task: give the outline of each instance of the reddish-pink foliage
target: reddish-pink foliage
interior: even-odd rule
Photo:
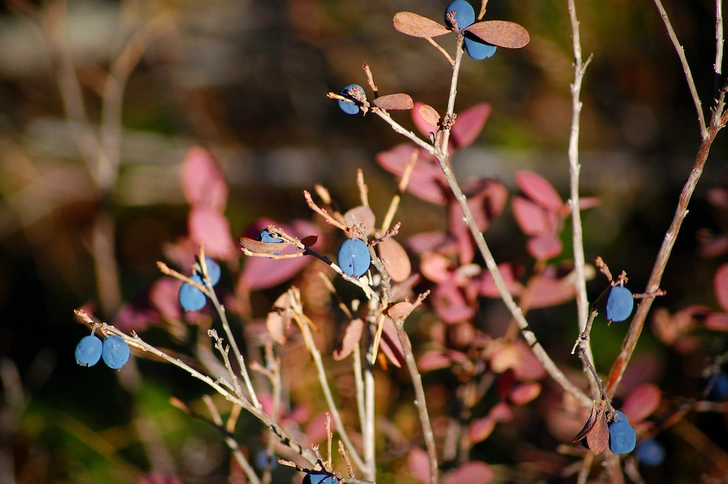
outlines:
[[[228,195],[228,189],[220,169],[213,157],[208,151],[200,147],[193,147],[187,153],[182,163],[181,172],[181,182],[183,194],[190,205],[197,207],[209,208],[221,211],[225,208]]]

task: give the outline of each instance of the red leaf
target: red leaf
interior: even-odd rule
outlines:
[[[539,175],[530,171],[522,170],[515,173],[515,178],[516,182],[523,192],[532,200],[541,206],[547,209],[558,212],[563,208],[564,204],[560,196],[549,182]]]
[[[706,328],[717,331],[721,331],[728,332],[728,314],[724,313],[712,313],[707,316],[703,322],[703,324]]]
[[[490,484],[494,478],[494,473],[492,470],[486,463],[476,461],[465,464],[452,473],[448,474],[443,481],[444,484]]]
[[[451,272],[449,271],[450,263],[449,259],[445,256],[438,253],[427,252],[421,255],[420,270],[423,276],[434,283],[441,284],[449,280],[452,276]]]
[[[414,107],[414,103],[412,99],[408,94],[400,93],[399,93],[382,96],[372,101],[372,102],[376,107],[387,110],[409,110]]]
[[[430,297],[433,308],[444,321],[449,324],[470,320],[474,314],[473,308],[468,305],[464,297],[457,286],[455,284],[453,279],[436,287]]]
[[[633,426],[642,421],[653,413],[658,407],[661,401],[662,393],[659,387],[651,383],[646,383],[638,386],[633,390],[625,400],[621,409],[625,414]]]
[[[464,220],[464,216],[463,211],[459,204],[453,200],[449,200],[449,223],[450,231],[455,237],[457,242],[459,259],[461,264],[468,264],[473,261],[475,254],[475,244],[469,229]]]
[[[157,280],[150,289],[149,294],[150,301],[154,308],[164,317],[173,320],[180,320],[182,316],[182,311],[178,299],[179,289],[183,283],[177,279],[168,277],[164,277]]]
[[[516,23],[505,21],[494,20],[490,21],[476,22],[463,30],[470,32],[486,42],[497,46],[514,49],[526,46],[530,41],[530,36],[527,30],[522,26]]]
[[[421,372],[426,372],[449,367],[452,365],[452,360],[446,355],[438,351],[430,351],[420,356],[417,365]]]
[[[589,449],[596,455],[601,454],[607,447],[609,440],[609,434],[608,425],[604,413],[600,411],[597,416],[594,424],[586,436]]]
[[[591,430],[596,423],[598,415],[601,416],[601,412],[597,412],[595,404],[593,404],[588,418],[584,425],[577,435],[573,438],[572,443],[576,443],[584,439]]]
[[[412,236],[407,241],[408,248],[414,252],[420,254],[428,252],[436,252],[447,243],[448,239],[447,235],[441,231],[435,232],[422,232]]]
[[[498,376],[497,383],[498,396],[502,399],[506,398],[511,392],[514,387],[515,383],[515,373],[512,369],[508,368],[503,373]]]
[[[232,257],[235,253],[234,245],[232,241],[229,222],[225,216],[215,209],[206,207],[193,207],[188,217],[188,229],[190,237],[196,244],[204,244],[206,253],[211,257],[218,259],[227,259]]]
[[[540,261],[545,261],[556,257],[561,254],[563,248],[563,244],[558,236],[551,234],[546,234],[534,237],[533,237],[527,241],[526,247],[529,254],[536,259]]]
[[[529,307],[533,309],[554,306],[571,301],[574,297],[575,291],[573,282],[571,280],[559,279],[553,279],[539,275],[531,278],[528,285],[529,289],[528,293],[529,297]]]
[[[505,402],[499,402],[491,409],[488,415],[490,418],[499,423],[502,423],[512,421],[514,417],[513,412],[509,404]]]
[[[242,286],[250,290],[267,289],[275,286],[293,277],[310,262],[309,257],[300,257],[291,259],[275,260],[258,257],[249,257],[247,260],[239,281]]]
[[[504,185],[494,178],[489,177],[476,180],[465,184],[462,188],[463,192],[468,198],[468,204],[473,214],[478,229],[482,232],[486,231],[491,221],[500,215],[504,209],[508,198],[508,190]]]
[[[403,247],[392,237],[377,245],[377,248],[380,256],[384,261],[386,270],[395,282],[403,282],[411,275],[411,263],[408,255]]]
[[[428,18],[424,17],[412,12],[398,12],[393,19],[394,28],[400,32],[410,36],[421,38],[436,37],[449,33],[449,31],[445,26],[434,21]]]
[[[585,210],[597,206],[601,203],[600,199],[596,197],[584,197],[579,199],[579,206],[581,210]]]
[[[458,114],[456,121],[452,128],[451,135],[452,140],[456,148],[463,148],[471,145],[482,131],[484,125],[488,118],[491,111],[491,105],[486,103],[481,103],[471,107]]]
[[[415,446],[409,453],[407,458],[409,470],[418,480],[424,484],[430,484],[430,475],[429,458],[427,452]]]
[[[482,418],[473,420],[469,427],[468,434],[471,442],[476,443],[484,441],[485,439],[489,437],[495,428],[496,422],[488,416]]]
[[[413,195],[421,199],[435,204],[442,205],[446,203],[447,199],[446,195],[447,191],[444,187],[444,184],[435,179],[415,178],[411,178],[406,190]]]
[[[358,345],[362,335],[363,329],[363,323],[361,319],[358,318],[351,321],[346,330],[343,340],[334,351],[333,356],[334,360],[339,361],[344,359],[349,356],[356,346]]]
[[[214,159],[209,152],[199,147],[193,147],[187,153],[181,167],[181,182],[183,194],[191,206],[213,208],[220,211],[224,210],[228,194],[228,189],[220,170]]]
[[[380,346],[382,350],[392,364],[400,368],[405,364],[405,360],[403,350],[394,323],[391,318],[387,317],[386,316],[383,328]]]
[[[554,228],[549,217],[549,212],[542,207],[521,196],[517,196],[512,199],[512,208],[514,217],[521,230],[527,235],[532,236],[553,233]]]
[[[714,289],[718,302],[724,310],[728,311],[728,264],[723,264],[716,272],[714,278]]]

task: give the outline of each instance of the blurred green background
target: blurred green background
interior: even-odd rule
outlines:
[[[0,12],[0,349],[3,400],[0,409],[0,482],[135,482],[150,470],[183,476],[185,482],[224,482],[228,479],[227,450],[215,431],[168,405],[170,393],[191,401],[205,390],[174,369],[144,360],[119,381],[108,369],[76,367],[72,349],[87,330],[74,321],[73,309],[92,302],[100,319],[112,321],[120,302],[138,298],[159,276],[154,262],[164,258],[162,245],[185,233],[187,209],[179,185],[179,166],[188,147],[202,144],[218,154],[231,190],[227,211],[235,235],[257,218],[311,218],[300,192],[322,182],[345,208],[356,205],[355,168],[364,169],[374,210],[381,214],[397,187],[394,179],[374,163],[374,154],[404,141],[376,118],[345,117],[325,95],[350,83],[366,84],[361,65],[369,63],[381,93],[406,92],[444,112],[450,77],[445,59],[424,41],[397,34],[390,20],[397,11],[410,10],[440,21],[446,2],[429,0],[115,1],[83,0],[32,2],[6,0]],[[583,194],[602,198],[602,205],[584,214],[587,260],[602,255],[616,271],[628,270],[631,288],[643,288],[700,142],[695,113],[680,65],[652,1],[577,1],[585,57],[594,54],[584,82],[581,140]],[[461,181],[477,175],[495,175],[514,189],[513,172],[529,168],[548,178],[566,199],[568,176],[567,146],[571,119],[570,83],[573,77],[570,31],[565,0],[513,1],[491,0],[486,18],[514,20],[529,29],[532,43],[520,51],[502,50],[485,62],[464,61],[457,105],[462,108],[480,102],[492,103],[493,111],[479,140],[453,160]],[[84,163],[61,94],[64,55],[76,73],[83,102],[94,134],[111,109],[101,101],[106,76],[123,45],[138,31],[144,32],[123,92],[118,173],[107,188],[99,190]],[[698,258],[697,230],[724,231],[726,218],[707,203],[708,189],[727,183],[726,142],[719,135],[663,281],[668,295],[657,303],[674,311],[692,302],[715,306],[711,277],[722,260]],[[666,2],[707,109],[714,92],[713,1],[696,0]],[[698,361],[684,362],[645,333],[641,344],[659,356],[661,371],[656,383],[675,395],[695,392]],[[93,259],[99,216],[111,224],[120,291],[100,283]],[[443,226],[443,209],[406,195],[400,215],[404,236]],[[498,261],[523,254],[523,241],[508,211],[489,235]],[[595,334],[597,365],[606,373],[626,328]],[[563,346],[575,336],[574,328],[553,329],[546,342]],[[704,355],[726,350],[723,334],[713,337]],[[600,281],[589,286],[592,300],[603,289]],[[406,113],[394,115],[406,126],[412,126]],[[455,41],[452,35],[441,42],[451,51]],[[101,262],[100,274],[115,279]],[[579,366],[564,353],[561,360]]]

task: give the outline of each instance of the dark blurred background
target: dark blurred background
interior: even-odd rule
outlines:
[[[369,63],[381,93],[403,92],[444,112],[451,72],[443,57],[424,41],[397,34],[391,20],[396,11],[411,10],[441,22],[445,2],[437,0],[143,1],[71,0],[27,3],[7,0],[0,11],[0,348],[3,397],[0,428],[0,481],[19,482],[130,482],[152,468],[186,475],[185,481],[225,481],[224,446],[215,432],[168,405],[170,393],[196,399],[204,390],[165,365],[141,362],[144,381],[121,384],[103,368],[82,369],[74,364],[73,349],[86,330],[74,320],[73,309],[91,302],[102,320],[112,320],[121,303],[139,297],[159,276],[154,262],[164,258],[162,245],[185,233],[187,208],[180,189],[179,166],[188,148],[206,146],[220,158],[231,192],[226,214],[236,235],[257,218],[312,218],[300,193],[318,183],[326,185],[343,207],[356,205],[355,168],[363,168],[375,212],[383,213],[397,182],[373,162],[375,154],[404,141],[375,117],[344,116],[325,95],[350,83],[366,84],[361,64]],[[577,1],[585,57],[593,54],[584,83],[581,141],[583,195],[601,197],[601,205],[583,214],[587,260],[602,255],[616,271],[627,269],[632,288],[643,288],[700,142],[696,116],[679,62],[652,1]],[[460,179],[493,174],[514,189],[513,172],[527,168],[542,174],[567,198],[572,69],[571,34],[564,0],[511,1],[491,0],[486,18],[514,20],[529,29],[532,43],[518,52],[501,49],[487,62],[464,61],[457,104],[461,108],[480,102],[492,103],[493,111],[479,140],[453,160]],[[711,277],[723,259],[700,259],[696,234],[704,226],[717,233],[727,228],[725,215],[706,203],[708,190],[727,182],[726,143],[719,135],[662,284],[669,294],[657,303],[674,311],[692,302],[715,306]],[[60,91],[72,92],[65,69],[72,65],[93,135],[101,122],[114,133],[104,92],[107,73],[127,40],[143,30],[121,100],[117,175],[104,187],[89,173]],[[714,3],[707,0],[665,2],[707,108],[714,93]],[[405,236],[443,226],[443,209],[406,195],[400,215]],[[659,383],[674,393],[694,391],[693,376],[647,333],[643,343],[664,358]],[[99,293],[106,266],[99,264],[98,229],[114,238],[120,298]],[[524,252],[509,210],[489,234],[498,261]],[[596,356],[601,371],[607,371],[626,328],[603,334]],[[716,336],[706,354],[725,351],[725,337]],[[406,126],[412,126],[408,114],[394,114]],[[563,330],[563,336],[572,342],[574,330]],[[452,50],[453,35],[441,43]]]

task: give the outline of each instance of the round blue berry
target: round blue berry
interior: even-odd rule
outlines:
[[[113,369],[119,369],[125,365],[129,359],[130,355],[130,349],[128,345],[121,337],[114,335],[110,335],[105,338],[103,342],[102,358],[106,365]]]
[[[357,278],[363,275],[369,268],[371,261],[371,256],[367,244],[361,240],[356,239],[349,239],[343,243],[338,253],[338,263],[344,273],[349,276]]]
[[[178,296],[180,304],[185,311],[197,311],[203,308],[206,303],[206,296],[201,290],[194,286],[184,282],[181,287]],[[193,274],[190,279],[195,282],[203,284],[201,277],[197,274]]]
[[[266,228],[261,231],[259,235],[258,240],[265,243],[284,243],[283,239],[276,237]],[[280,254],[280,250],[272,253],[276,255]]]
[[[634,300],[630,291],[622,285],[616,285],[610,290],[606,306],[606,316],[608,320],[615,322],[620,322],[625,320],[631,315],[634,304]]]
[[[359,84],[351,84],[340,90],[340,95],[345,97],[353,101],[360,101],[366,100],[366,95],[364,90]],[[359,113],[361,109],[357,102],[349,102],[342,100],[338,100],[338,104],[341,110],[347,114],[351,115],[355,115]]]
[[[449,28],[454,29],[455,27],[448,16],[454,11],[454,18],[458,29],[462,30],[469,26],[475,22],[475,13],[471,4],[464,0],[456,0],[449,4],[445,11],[445,23]]]
[[[481,40],[467,31],[464,36],[464,47],[467,54],[474,60],[483,60],[492,57],[498,48],[494,45],[489,44]]]
[[[221,275],[221,269],[218,263],[213,259],[211,257],[205,256],[205,262],[208,276],[213,287],[219,282]]]
[[[712,379],[714,379],[714,382],[712,382],[712,387],[708,395],[708,399],[716,401],[722,401],[728,398],[728,377],[724,372],[720,372],[714,376],[708,381],[710,385]]]
[[[664,461],[665,455],[665,449],[661,444],[653,439],[649,439],[639,444],[636,449],[637,457],[638,461],[644,465],[653,467],[658,466]]]
[[[627,423],[629,423],[629,421],[626,415],[620,410],[615,410],[616,413],[618,418],[616,419],[619,421],[623,421]]]
[[[92,334],[81,339],[75,350],[75,357],[78,365],[88,367],[95,365],[101,357],[102,351],[102,342],[98,337]]]
[[[332,475],[325,472],[320,472],[314,471],[309,473],[305,476],[303,480],[303,484],[339,484],[339,479]]]
[[[609,447],[613,454],[625,454],[634,450],[636,442],[636,435],[633,428],[631,426],[626,420],[618,420],[609,424]]]

